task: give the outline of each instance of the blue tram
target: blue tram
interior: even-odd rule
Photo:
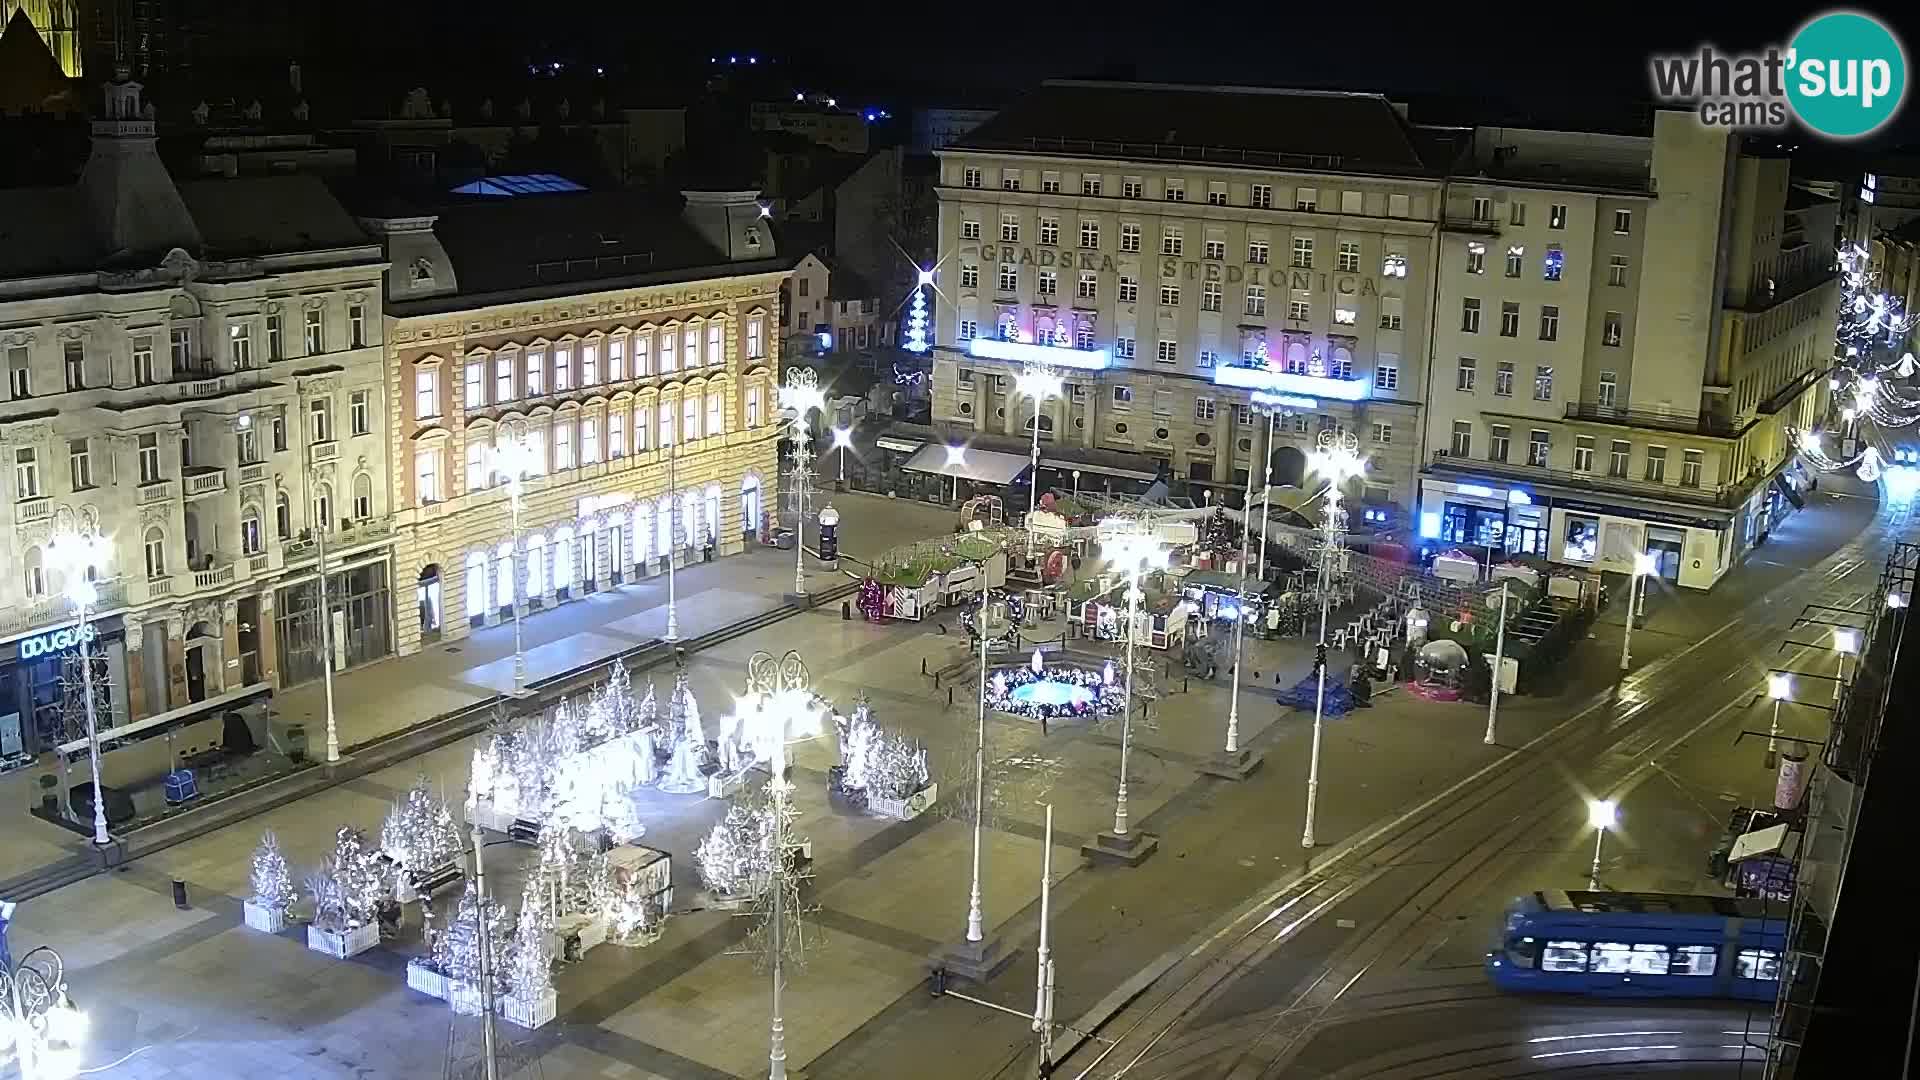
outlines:
[[[1770,912],[1761,900],[1667,894],[1543,890],[1517,899],[1508,906],[1499,938],[1485,965],[1491,981],[1502,990],[1610,996],[1774,999],[1788,929],[1784,912]]]

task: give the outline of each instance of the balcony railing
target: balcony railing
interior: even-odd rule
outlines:
[[[1491,235],[1498,235],[1500,231],[1500,223],[1491,218],[1477,218],[1470,215],[1448,214],[1443,218],[1442,229],[1449,232]]]
[[[220,587],[232,583],[235,578],[235,565],[231,562],[213,566],[208,569],[193,571],[194,587],[196,591]]]
[[[339,446],[338,441],[329,440],[322,442],[315,442],[309,445],[310,460],[314,463],[321,463],[335,460],[338,456]]]
[[[171,480],[157,480],[140,486],[138,500],[139,505],[147,505],[167,501],[173,497],[173,484]]]
[[[240,468],[240,483],[245,484],[259,482],[264,479],[266,467],[264,463],[253,463],[251,464],[243,464]]]
[[[53,507],[50,498],[43,496],[23,500],[16,504],[15,521],[19,524],[27,524],[42,521],[51,517]]]
[[[1498,477],[1534,484],[1549,484],[1595,494],[1608,493],[1658,499],[1707,507],[1728,508],[1737,505],[1748,489],[1743,485],[1686,486],[1614,476],[1599,472],[1583,472],[1467,457],[1456,457],[1443,450],[1435,451],[1431,459],[1431,469],[1435,471]]]
[[[1591,402],[1567,402],[1565,409],[1565,419],[1588,421],[1623,426],[1724,438],[1736,437],[1748,423],[1744,417],[1719,417],[1708,414],[1684,413],[1609,406]]]
[[[162,576],[148,579],[148,592],[150,597],[165,597],[173,594],[173,580],[169,577]]]
[[[266,554],[262,554],[249,557],[249,572],[257,576],[270,570],[271,562],[270,556]]]
[[[76,615],[72,603],[63,596],[49,596],[40,598],[28,604],[0,611],[0,633],[15,634],[31,631],[44,626],[72,622]],[[116,579],[95,583],[98,597],[92,612],[109,611],[126,606],[126,586],[124,580]]]
[[[187,474],[184,478],[185,496],[190,499],[209,494],[226,491],[226,474],[224,469],[209,469]]]

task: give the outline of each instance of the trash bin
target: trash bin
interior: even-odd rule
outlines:
[[[288,727],[286,736],[287,748],[287,755],[292,762],[296,764],[304,763],[308,754],[308,742],[307,733],[304,725],[296,724]]]

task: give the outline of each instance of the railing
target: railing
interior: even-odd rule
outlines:
[[[235,578],[235,564],[231,562],[205,570],[193,571],[194,587],[196,591],[223,586],[232,583]]]
[[[71,602],[60,596],[51,596],[39,599],[31,603],[0,612],[0,633],[12,634],[26,632],[43,626],[73,621],[75,614]],[[96,583],[97,600],[93,608],[95,612],[111,610],[126,606],[126,585],[123,579],[116,579]]]
[[[376,518],[352,523],[339,530],[337,544],[343,547],[374,542],[391,536],[395,530],[392,518]],[[443,506],[444,502],[430,505]]]
[[[257,576],[270,570],[270,556],[265,554],[249,557],[249,572]]]
[[[1435,451],[1431,459],[1431,468],[1443,471],[1497,476],[1525,482],[1543,482],[1597,493],[1603,492],[1650,497],[1714,507],[1732,507],[1748,489],[1743,485],[1685,486],[1613,476],[1604,473],[1575,471],[1466,457],[1456,457],[1445,451]]]
[[[1446,214],[1442,221],[1442,227],[1444,231],[1473,233],[1493,235],[1500,233],[1500,225],[1496,220],[1489,218],[1478,218],[1467,215]]]
[[[15,519],[18,524],[26,524],[45,520],[51,517],[53,507],[49,497],[39,496],[16,503]]]
[[[142,485],[139,489],[138,501],[139,505],[147,505],[170,500],[173,494],[173,485],[171,480],[160,480]]]
[[[173,595],[173,582],[171,578],[163,576],[148,579],[148,592],[150,597],[163,597]]]
[[[265,476],[265,463],[243,464],[240,469],[240,483],[245,484],[262,481]]]
[[[1565,419],[1591,421],[1611,424],[1717,437],[1734,437],[1747,425],[1741,417],[1717,417],[1710,414],[1683,413],[1609,406],[1591,402],[1568,402],[1565,407]]]
[[[310,460],[315,463],[334,461],[338,455],[339,445],[337,441],[329,440],[324,442],[316,442],[309,445]]]
[[[216,469],[211,471],[191,474],[184,477],[186,497],[191,498],[203,495],[226,491],[226,474],[224,469]]]
[[[214,396],[227,392],[230,388],[229,380],[223,376],[210,378],[203,378],[188,382],[183,385],[182,396],[190,398],[200,398]]]

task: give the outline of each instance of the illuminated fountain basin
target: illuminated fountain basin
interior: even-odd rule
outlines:
[[[988,677],[987,705],[995,710],[1034,719],[1095,719],[1120,713],[1124,703],[1123,681],[1110,662],[1097,669],[1068,662],[1049,665],[1037,649],[1028,664],[991,670]]]
[[[1011,689],[1008,695],[1013,701],[1029,705],[1086,707],[1091,705],[1097,696],[1094,689],[1071,682],[1048,677],[1020,685]]]

